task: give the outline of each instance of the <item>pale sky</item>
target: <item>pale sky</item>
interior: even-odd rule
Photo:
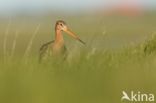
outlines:
[[[143,8],[150,9],[156,9],[156,0],[0,0],[0,14],[14,13],[19,12],[42,12],[50,10],[55,11],[61,11],[72,12],[81,11],[92,10],[102,8],[104,9],[110,7],[114,7],[120,4],[124,4],[124,3],[132,5],[136,5]]]

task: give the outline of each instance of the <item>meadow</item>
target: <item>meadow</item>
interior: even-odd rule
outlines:
[[[127,16],[117,16],[91,15],[63,16],[58,17],[58,16],[51,15],[44,17],[25,17],[25,16],[9,18],[5,19],[1,18],[0,29],[0,103],[121,103],[122,91],[140,91],[144,93],[151,93],[156,94],[156,43],[156,15],[153,13],[144,15],[131,17]],[[64,37],[69,54],[67,60],[63,62],[51,62],[39,64],[38,61],[39,49],[41,45],[54,39],[54,27],[56,19],[61,19],[65,20],[70,28],[86,42],[85,46],[74,40],[64,33]],[[128,103],[130,102],[124,101],[124,103]]]

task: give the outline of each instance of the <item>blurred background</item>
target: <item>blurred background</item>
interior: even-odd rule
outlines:
[[[1,0],[0,3],[0,15],[3,16],[13,16],[30,15],[37,16],[41,15],[58,14],[65,14],[76,15],[84,13],[88,13],[95,14],[97,13],[102,14],[112,14],[117,13],[122,14],[137,15],[146,11],[154,11],[156,8],[156,1],[154,0],[21,0]]]
[[[95,41],[92,45],[93,47],[108,48],[106,49],[112,48],[116,48],[126,46],[134,42],[139,43],[145,39],[149,35],[155,32],[156,27],[156,23],[155,19],[156,15],[156,0],[0,0],[0,22],[1,20],[0,29],[0,37],[5,39],[5,35],[8,31],[10,42],[6,43],[7,47],[9,49],[15,37],[18,31],[18,41],[22,40],[23,46],[20,47],[20,52],[21,50],[25,51],[27,45],[30,40],[31,36],[35,31],[38,25],[40,25],[39,29],[32,46],[33,46],[34,50],[37,50],[41,44],[50,40],[53,39],[54,33],[54,25],[57,20],[62,19],[68,23],[69,27],[87,42],[91,41],[92,39]],[[0,41],[1,47],[4,40]],[[67,43],[71,40],[67,38]],[[102,34],[104,38],[100,38]],[[70,42],[68,45],[70,46]]]
[[[123,90],[129,93],[133,90],[137,93],[139,91],[142,93],[156,93],[156,57],[155,53],[156,49],[156,36],[152,36],[152,39],[147,40],[152,35],[156,35],[156,0],[0,0],[0,85],[0,102],[3,103],[120,103]],[[82,40],[86,42],[85,46],[82,45],[66,35],[64,35],[66,45],[69,52],[69,60],[62,63],[63,64],[57,63],[41,64],[38,63],[39,48],[43,44],[54,39],[54,33],[55,35],[54,27],[57,20],[63,19],[67,24]],[[125,101],[124,103],[130,103]]]
[[[3,16],[11,16],[30,15],[34,15],[32,16],[38,15],[57,14],[57,13],[70,14],[76,15],[82,13],[97,13],[104,14],[106,13],[111,14],[115,13],[131,15],[136,15],[142,13],[146,11],[154,11],[156,8],[156,1],[154,0],[21,0],[1,0],[0,3],[0,15]]]

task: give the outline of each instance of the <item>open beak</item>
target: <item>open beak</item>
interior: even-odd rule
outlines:
[[[65,29],[67,30],[63,30],[75,39],[79,41],[80,42],[85,45],[85,42],[80,39],[77,35],[70,30],[69,29]]]

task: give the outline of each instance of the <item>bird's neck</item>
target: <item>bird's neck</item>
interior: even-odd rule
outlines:
[[[64,39],[63,38],[62,31],[60,30],[56,30],[55,33],[55,43],[57,44],[61,44],[59,43],[64,44]]]

